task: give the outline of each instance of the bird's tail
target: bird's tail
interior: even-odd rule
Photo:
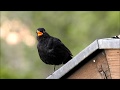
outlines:
[[[63,60],[63,64],[67,63],[68,61],[72,59],[72,56],[69,56],[64,62]]]

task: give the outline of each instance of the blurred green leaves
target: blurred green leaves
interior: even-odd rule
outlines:
[[[118,11],[1,11],[0,15],[1,17],[1,23],[0,27],[1,35],[0,40],[1,38],[0,59],[0,78],[45,78],[50,75],[53,71],[53,66],[44,64],[39,58],[36,46],[37,45],[36,34],[36,29],[40,27],[44,27],[48,33],[52,36],[59,38],[71,51],[73,55],[74,56],[95,40],[101,38],[107,38],[120,34],[120,12]],[[11,35],[11,37],[7,37]],[[19,42],[16,41],[19,40]]]

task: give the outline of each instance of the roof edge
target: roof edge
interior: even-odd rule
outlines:
[[[57,70],[51,75],[46,78],[47,79],[59,79],[60,78],[67,73],[73,68],[76,66],[82,61],[86,58],[91,54],[97,50],[98,49],[112,49],[110,48],[115,49],[120,49],[120,39],[106,38],[102,39],[97,39],[92,43],[84,49],[69,61],[60,68]]]
[[[116,38],[118,39],[109,38],[105,38],[103,39],[99,39],[98,41],[99,49],[109,49],[113,48],[116,49],[120,49],[120,39]]]

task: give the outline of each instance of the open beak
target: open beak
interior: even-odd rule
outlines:
[[[42,36],[43,34],[43,33],[37,30],[37,36]]]

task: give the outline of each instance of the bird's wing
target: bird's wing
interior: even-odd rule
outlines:
[[[70,54],[71,57],[72,55],[72,54],[68,48],[62,43],[60,39],[56,38],[53,39],[53,43],[55,46],[53,47],[59,51],[63,50],[69,54]]]

